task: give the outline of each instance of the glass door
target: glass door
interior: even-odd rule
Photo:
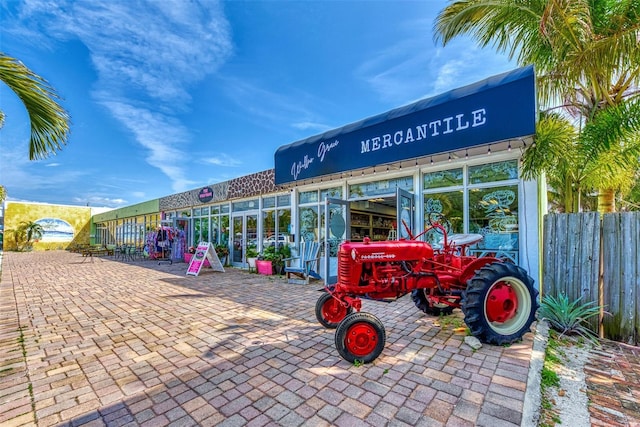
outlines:
[[[397,192],[397,235],[398,239],[409,239],[415,234],[414,219],[414,198],[413,194],[398,187]]]
[[[326,285],[337,283],[338,264],[338,252],[340,244],[350,238],[350,216],[349,201],[327,198],[325,200],[324,225],[324,240],[322,250],[321,259],[322,263],[321,268]]]
[[[234,267],[247,268],[246,255],[251,255],[251,250],[257,252],[258,222],[258,217],[257,213],[244,213],[232,215],[232,232],[231,263]],[[249,253],[247,254],[248,249]]]

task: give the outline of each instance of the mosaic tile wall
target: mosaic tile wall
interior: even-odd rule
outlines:
[[[275,184],[275,169],[268,170],[248,175],[217,184],[208,185],[213,191],[213,199],[208,204],[233,199],[248,197],[275,192],[278,188]],[[160,199],[159,204],[160,211],[166,211],[199,206],[203,204],[199,201],[198,196],[200,188],[184,192],[171,195]]]

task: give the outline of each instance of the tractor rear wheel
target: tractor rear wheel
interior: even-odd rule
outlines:
[[[335,298],[334,299],[330,293],[326,292],[319,297],[316,303],[315,312],[317,320],[326,328],[331,329],[335,329],[344,318],[354,310],[351,306],[346,307],[340,303],[340,301]]]
[[[534,287],[534,282],[524,269],[510,263],[495,262],[483,266],[468,282],[468,286],[462,297],[462,310],[465,316],[465,322],[470,329],[472,335],[484,342],[497,345],[509,344],[521,339],[524,334],[529,331],[539,305],[537,301],[538,292]]]
[[[417,308],[429,315],[439,316],[442,315],[448,315],[452,314],[454,308],[446,304],[434,304],[429,301],[428,296],[430,289],[416,289],[412,291],[411,296],[412,299]]]
[[[350,363],[354,363],[358,361],[362,363],[369,363],[375,360],[381,353],[384,348],[386,340],[386,334],[384,326],[378,318],[371,314],[367,313],[358,312],[347,315],[339,325],[335,334],[335,344],[340,356]]]

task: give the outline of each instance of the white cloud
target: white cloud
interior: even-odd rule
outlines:
[[[146,159],[149,164],[159,169],[173,181],[172,187],[174,191],[180,192],[190,188],[194,185],[195,181],[187,178],[187,171],[181,167],[179,159],[183,156],[181,148],[190,138],[188,131],[182,124],[170,116],[143,108],[127,104],[123,101],[103,101],[103,105],[111,112],[114,117],[124,124],[134,135],[139,144],[148,150],[149,154]]]
[[[356,71],[356,76],[368,83],[381,98],[395,104],[403,104],[439,94],[518,67],[514,62],[510,62],[505,55],[498,55],[489,47],[480,49],[470,37],[462,36],[453,40],[445,47],[436,45],[429,30],[433,23],[430,19],[408,21],[404,27],[408,30],[406,36],[393,45],[383,46],[377,54],[361,64]]]
[[[92,206],[111,207],[113,208],[125,206],[128,202],[127,200],[120,198],[112,198],[96,196],[86,197],[88,198],[75,197],[71,200],[80,205]]]
[[[321,133],[334,128],[325,124],[310,122],[299,122],[297,123],[293,123],[292,125],[295,129],[304,130],[304,131],[309,130]]]
[[[295,89],[289,89],[276,92],[264,89],[264,85],[253,83],[233,77],[224,77],[222,86],[227,94],[227,98],[238,105],[246,114],[247,118],[254,120],[260,125],[268,127],[276,123],[289,123],[294,129],[300,129],[300,123],[312,123],[317,115],[303,105],[317,105],[324,101],[314,99],[307,93],[302,93]]]
[[[191,137],[184,126],[175,119],[175,113],[188,111],[191,99],[189,89],[217,70],[231,56],[232,48],[229,25],[218,1],[195,2],[178,0],[146,1],[66,1],[26,0],[21,10],[23,28],[30,22],[46,22],[46,27],[40,28],[41,34],[61,40],[77,38],[87,47],[98,76],[93,96],[99,103],[105,105],[112,115],[135,136],[137,142],[149,151],[147,162],[160,170],[172,180],[173,191],[182,191],[192,185],[193,181],[186,178],[187,172],[176,159],[179,151],[177,146],[189,144]]]
[[[204,163],[210,164],[218,166],[230,167],[234,167],[238,166],[242,164],[242,162],[236,159],[235,159],[228,155],[221,152],[218,156],[205,159],[202,159]]]

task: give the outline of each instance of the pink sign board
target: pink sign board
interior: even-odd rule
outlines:
[[[208,242],[202,242],[198,244],[195,253],[190,260],[186,275],[193,275],[197,276],[200,272],[203,266],[203,265],[208,266],[204,263],[208,260],[212,269],[216,271],[220,271],[224,272],[224,269],[213,247],[212,243]]]

